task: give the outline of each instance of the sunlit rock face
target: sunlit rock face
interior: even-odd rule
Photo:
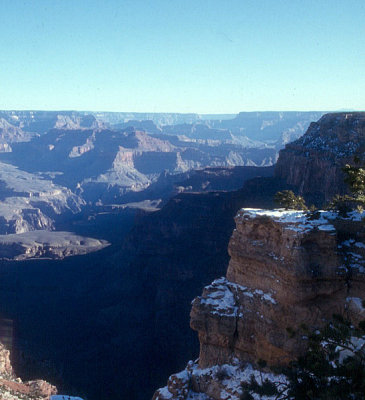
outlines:
[[[0,398],[6,400],[48,400],[52,394],[53,395],[57,393],[56,387],[43,380],[36,380],[24,382],[19,378],[15,376],[10,361],[10,352],[0,342]]]
[[[12,376],[13,373],[12,368],[10,361],[10,352],[5,348],[3,344],[0,343],[0,375],[3,376]]]
[[[299,211],[241,209],[235,219],[236,226],[231,237],[228,248],[230,260],[226,276],[215,280],[203,289],[203,294],[193,300],[191,314],[191,327],[198,332],[200,344],[199,359],[180,374],[172,375],[165,387],[156,392],[155,400],[174,399],[239,399],[241,394],[239,381],[244,381],[245,371],[252,370],[255,375],[259,359],[265,360],[270,365],[286,364],[304,351],[307,344],[306,332],[323,326],[336,313],[344,315],[355,323],[365,318],[365,225],[362,214],[352,213],[345,219],[331,212],[306,213]],[[310,125],[305,135],[281,151],[274,175],[280,183],[305,196],[308,202],[320,205],[331,199],[334,194],[346,192],[342,167],[358,158],[364,164],[365,136],[365,113],[339,113],[325,115],[317,122]],[[278,382],[282,378],[275,376],[267,378]],[[224,367],[226,374],[218,373]]]
[[[187,386],[205,399],[226,400],[228,392],[232,399],[239,399],[240,389],[236,378],[261,359],[274,366],[286,364],[300,355],[306,349],[307,339],[305,332],[319,328],[331,319],[333,314],[342,314],[356,322],[362,319],[365,313],[363,305],[365,289],[365,224],[362,213],[350,212],[347,218],[341,218],[335,213],[329,212],[307,213],[300,211],[241,209],[235,218],[236,226],[229,243],[230,260],[226,276],[205,287],[201,296],[194,299],[191,312],[191,327],[199,333],[200,353],[194,372],[190,372]],[[179,375],[173,375],[169,381],[168,386],[155,393],[155,399],[182,399],[195,397],[181,397],[185,384]],[[229,375],[221,379],[215,371],[218,365],[225,366]],[[199,384],[196,383],[196,375],[200,376]],[[278,381],[280,376],[269,378]],[[212,392],[212,387],[219,388]]]
[[[80,212],[85,203],[80,197],[74,194],[71,190],[59,185],[54,184],[51,180],[45,178],[39,175],[26,172],[10,164],[0,162],[0,234],[22,233],[39,229],[48,230],[54,229],[54,219],[61,214],[74,214]]]
[[[57,231],[37,230],[18,234],[0,235],[0,259],[11,260],[21,260],[37,258],[58,259],[62,259],[69,256],[82,255],[100,250],[109,245],[108,241],[79,236],[69,232]]]
[[[0,151],[1,159],[29,172],[53,173],[52,181],[80,194],[87,203],[120,203],[127,197],[136,197],[157,181],[160,175],[167,171],[171,174],[182,173],[195,169],[210,167],[257,166],[271,166],[276,162],[279,150],[284,144],[297,138],[303,133],[311,121],[318,119],[323,114],[318,112],[291,112],[241,113],[237,116],[205,117],[194,115],[152,114],[106,113],[62,112],[14,111],[0,111]],[[149,118],[144,121],[139,118]]]
[[[184,370],[176,374],[170,376],[166,386],[156,391],[152,400],[239,400],[242,395],[242,383],[249,383],[252,375],[258,380],[262,379],[284,384],[287,382],[285,376],[260,371],[248,363],[242,363],[238,358],[233,358],[229,364],[217,365],[205,368],[200,368],[197,362],[190,361]],[[275,396],[265,396],[265,400],[275,400]]]
[[[312,122],[306,133],[299,139],[287,145],[280,153],[275,172],[275,176],[284,180],[288,184],[296,186],[300,194],[307,196],[314,202],[319,204],[331,200],[334,195],[343,193],[347,190],[343,180],[342,167],[347,163],[354,163],[354,155],[364,162],[365,138],[365,113],[336,113],[324,115],[318,122]]]
[[[300,335],[293,335],[292,331],[298,331],[303,324],[312,329],[320,326],[334,314],[347,312],[349,299],[364,297],[365,283],[364,266],[365,232],[361,214],[354,213],[347,219],[339,218],[335,213],[321,212],[310,216],[300,211],[270,211],[242,209],[236,217],[236,228],[231,238],[229,246],[230,261],[226,279],[216,282],[204,289],[203,295],[194,301],[191,316],[191,327],[198,331],[201,345],[200,365],[204,367],[224,362],[228,362],[233,355],[245,360],[254,362],[262,358],[272,365],[283,364],[298,356],[305,346],[305,342]]]

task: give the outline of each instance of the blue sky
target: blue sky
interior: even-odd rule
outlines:
[[[0,0],[0,109],[57,109],[164,112],[228,113],[258,110],[314,110],[365,109],[365,0],[300,0],[130,0]]]

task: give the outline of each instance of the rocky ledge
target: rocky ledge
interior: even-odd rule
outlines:
[[[216,280],[204,289],[203,294],[192,301],[191,328],[199,332],[200,356],[193,372],[187,375],[190,366],[183,375],[189,381],[184,383],[179,374],[169,378],[168,386],[156,392],[154,400],[173,399],[240,399],[240,382],[244,381],[245,371],[255,369],[259,359],[265,360],[269,366],[283,365],[300,355],[306,347],[307,337],[300,333],[304,325],[313,331],[324,325],[336,313],[344,315],[354,321],[364,319],[365,311],[363,304],[365,289],[365,223],[361,214],[354,212],[349,214],[347,218],[341,218],[335,213],[322,211],[313,213],[299,211],[242,209],[235,218],[236,226],[229,244],[230,261],[226,277]],[[214,376],[213,371],[226,368],[226,373]],[[194,378],[196,374],[204,376],[204,384]],[[282,378],[273,376],[276,381]],[[229,390],[223,387],[222,382]]]
[[[79,236],[69,232],[57,231],[36,230],[19,234],[0,235],[0,259],[15,260],[21,260],[37,258],[62,259],[69,256],[81,255],[100,250],[109,245],[108,241]]]
[[[36,380],[24,382],[19,378],[14,375],[10,361],[10,353],[0,342],[0,398],[3,400],[48,400],[53,395],[57,393],[56,387],[42,380]]]
[[[170,376],[166,387],[159,389],[154,395],[153,400],[211,400],[220,399],[222,400],[239,399],[242,393],[242,388],[241,384],[250,382],[252,374],[258,380],[266,380],[283,383],[287,382],[285,376],[262,372],[254,368],[251,364],[243,363],[235,357],[229,364],[215,365],[204,369],[200,368],[198,362],[189,362],[185,370],[179,373]],[[264,398],[268,400],[272,398],[268,397]]]
[[[312,122],[307,131],[301,138],[285,146],[285,150],[281,150],[275,170],[275,176],[288,184],[296,187],[299,193],[318,205],[331,200],[334,195],[346,193],[347,189],[343,179],[342,167],[347,163],[353,163],[355,155],[364,163],[365,137],[365,112],[356,112],[354,113],[338,113],[326,114],[317,122]]]
[[[68,188],[55,184],[50,180],[38,174],[29,173],[18,168],[10,164],[0,162],[0,233],[5,234],[22,233],[39,229],[51,230],[55,229],[55,219],[62,215],[65,216],[79,213],[86,202],[75,194]]]

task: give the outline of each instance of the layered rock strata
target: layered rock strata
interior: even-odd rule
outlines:
[[[80,212],[83,206],[85,206],[85,201],[65,187],[54,184],[50,179],[45,179],[39,175],[26,172],[10,164],[0,162],[0,234],[22,233],[39,229],[52,230],[55,228],[55,219],[61,216],[73,215]]]
[[[56,231],[37,230],[18,234],[0,235],[0,260],[22,260],[35,258],[62,259],[66,257],[85,254],[98,251],[110,245],[111,244],[104,240],[80,236],[70,232]]]
[[[175,394],[183,387],[181,382],[173,383],[170,378],[168,386],[155,394],[155,400],[193,398],[198,393],[205,399],[238,399],[241,392],[240,383],[235,383],[238,376],[262,359],[272,366],[285,364],[294,359],[305,349],[307,341],[304,331],[304,327],[314,330],[326,323],[334,313],[342,314],[356,321],[364,318],[365,280],[365,227],[362,214],[352,213],[346,218],[339,218],[335,213],[323,212],[309,214],[299,211],[268,211],[253,209],[242,209],[235,218],[236,226],[229,244],[230,261],[226,277],[218,279],[204,289],[203,294],[194,300],[191,313],[191,327],[199,333],[200,354],[195,374],[204,375],[209,380],[205,371],[223,365],[230,371],[239,359],[237,372],[223,378],[232,389],[226,396],[226,388],[211,393],[209,388],[217,384],[219,377],[210,378],[211,382],[208,386],[196,385],[192,374],[189,381],[187,395]]]
[[[330,200],[337,194],[345,193],[347,189],[343,179],[342,167],[347,163],[354,163],[354,155],[364,162],[365,138],[365,113],[335,113],[325,115],[317,122],[312,122],[304,135],[296,141],[286,145],[285,149],[280,151],[279,158],[276,165],[275,176],[296,187],[298,192],[317,204],[321,204]]]
[[[10,361],[10,353],[0,342],[0,398],[4,400],[48,400],[53,395],[57,393],[56,387],[43,380],[36,380],[24,382],[15,376]]]

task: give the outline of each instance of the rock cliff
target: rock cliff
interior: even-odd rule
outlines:
[[[287,183],[297,187],[299,194],[309,198],[313,203],[320,204],[331,200],[334,195],[346,193],[346,187],[343,182],[343,174],[341,168],[347,163],[352,163],[354,156],[358,156],[364,162],[365,138],[365,113],[358,113],[346,113],[326,114],[317,122],[312,122],[306,133],[299,139],[289,144],[280,152],[275,172],[276,177],[282,179]]]
[[[59,185],[54,184],[51,180],[46,179],[38,174],[32,174],[22,170],[10,164],[0,162],[0,234],[4,234],[23,233],[40,229],[51,230],[55,229],[55,219],[60,216],[70,215],[79,213],[85,204],[84,200],[74,194],[71,190]]]
[[[36,230],[34,231],[17,234],[0,235],[0,260],[20,260],[40,258],[55,259],[62,259],[66,257],[85,254],[101,250],[111,244],[104,240],[80,236],[69,232],[57,231]]]
[[[258,361],[262,359],[272,366],[285,364],[299,355],[306,347],[306,336],[298,333],[304,325],[315,331],[336,313],[345,315],[353,320],[361,320],[364,316],[365,310],[362,305],[365,291],[365,226],[362,215],[353,212],[348,218],[339,218],[335,213],[323,212],[308,214],[298,211],[268,211],[253,209],[242,209],[235,218],[236,226],[229,243],[230,260],[226,277],[218,279],[204,289],[203,294],[192,301],[191,327],[199,333],[200,353],[198,362],[189,364],[184,373],[185,381],[172,376],[167,386],[156,393],[154,399],[187,399],[199,393],[202,399],[238,399],[240,395],[240,383],[248,379]],[[285,378],[272,376],[276,380]]]
[[[48,400],[51,395],[55,395],[57,391],[56,387],[43,380],[36,380],[24,382],[19,378],[15,376],[10,361],[10,353],[0,342],[0,398],[4,400]]]
[[[138,388],[135,398],[142,399],[149,398],[156,388],[156,382],[162,385],[170,372],[183,368],[188,357],[195,357],[199,350],[199,344],[195,334],[189,327],[189,315],[192,299],[200,293],[202,288],[218,276],[222,276],[226,272],[229,259],[227,252],[227,247],[234,225],[234,216],[241,207],[257,205],[267,207],[276,191],[283,189],[278,185],[273,185],[270,178],[256,178],[242,190],[227,192],[193,193],[181,193],[169,201],[161,210],[140,219],[126,239],[118,259],[129,254],[131,258],[128,268],[130,272],[128,288],[134,298],[128,302],[134,304],[133,310],[123,313],[118,322],[122,328],[136,316],[143,321],[143,325],[138,325],[143,337],[133,348],[133,356],[134,364],[139,356],[144,371],[150,371],[144,381],[143,389]],[[118,385],[123,381],[126,371],[122,378],[118,378]],[[146,346],[142,351],[138,350],[142,345]],[[268,181],[266,185],[261,185],[262,181]],[[129,363],[127,356],[123,362]],[[133,336],[138,337],[136,330]],[[195,184],[193,179],[189,184]],[[129,381],[135,378],[129,376]]]

